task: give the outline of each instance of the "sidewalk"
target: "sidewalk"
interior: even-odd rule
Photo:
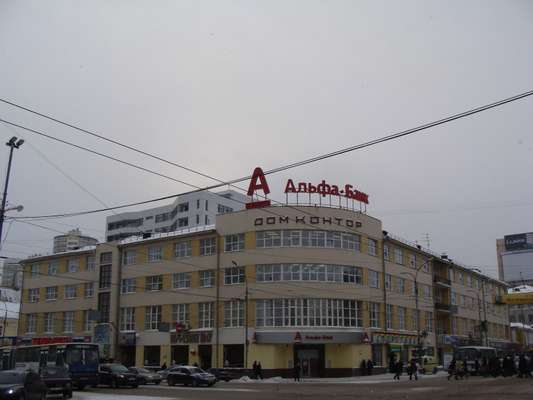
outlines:
[[[343,377],[341,378],[302,378],[300,382],[310,383],[355,384],[375,384],[391,382],[398,382],[393,380],[394,374],[390,373],[368,376]],[[262,380],[254,380],[247,377],[243,377],[239,379],[232,380],[231,383],[240,383],[247,384],[245,383],[282,384],[287,384],[291,383],[298,384],[294,379],[290,378],[275,377]],[[419,375],[419,380],[435,379],[435,378],[448,376],[446,372],[441,371],[437,374]],[[408,374],[403,374],[400,381],[408,381],[409,379]]]

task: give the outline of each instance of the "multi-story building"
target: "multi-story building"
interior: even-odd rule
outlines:
[[[83,235],[79,229],[73,229],[66,234],[60,235],[54,237],[53,248],[53,253],[58,253],[65,252],[82,248],[86,246],[93,246],[97,244],[98,240],[92,237]]]
[[[254,360],[260,361],[266,374],[290,375],[296,359],[301,363],[304,376],[347,376],[357,374],[362,359],[373,359],[377,366],[386,367],[391,353],[407,361],[419,349],[428,354],[440,354],[444,359],[449,345],[475,342],[477,326],[483,325],[485,343],[503,345],[509,338],[509,325],[504,306],[497,305],[497,296],[506,285],[383,232],[381,221],[363,213],[334,207],[284,206],[249,209],[217,215],[216,224],[124,239],[66,253],[25,259],[24,291],[19,334],[21,343],[38,342],[41,337],[67,336],[74,340],[93,340],[102,345],[102,356],[117,359],[129,365],[154,365],[196,362],[204,367],[217,366],[251,367]],[[482,300],[483,311],[475,300]]]
[[[248,200],[247,196],[233,190],[228,190],[220,192],[201,191],[178,196],[172,204],[134,212],[121,213],[107,217],[106,232],[106,241],[112,241],[121,240],[131,236],[140,236],[147,233],[154,233],[171,232],[188,227],[206,226],[215,224],[216,215],[242,210]]]

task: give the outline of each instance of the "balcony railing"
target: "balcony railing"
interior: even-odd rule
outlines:
[[[435,284],[441,285],[446,287],[450,287],[451,286],[451,282],[450,279],[438,275],[434,275],[434,276],[433,280]]]
[[[450,310],[451,305],[449,304],[438,302],[435,303],[435,308],[436,310],[449,312]]]

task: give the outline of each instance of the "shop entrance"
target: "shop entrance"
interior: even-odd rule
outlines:
[[[315,345],[309,345],[302,344],[294,346],[294,362],[299,361],[301,368],[301,377],[319,377],[324,376],[324,355],[325,349],[323,344]]]
[[[212,352],[212,346],[210,345],[199,345],[198,348],[200,367],[203,369],[207,369],[211,368]]]
[[[224,359],[224,366],[241,368],[244,367],[244,345],[240,344],[234,344],[232,345],[224,345],[223,349]]]
[[[174,345],[176,346],[172,346],[172,364],[177,364],[188,365],[189,361],[189,346],[187,345]]]

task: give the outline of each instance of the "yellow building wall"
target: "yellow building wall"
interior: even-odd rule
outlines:
[[[248,352],[248,368],[252,365],[254,361],[261,362],[262,368],[269,369],[284,369],[289,368],[289,363],[290,361],[292,366],[293,354],[293,346],[288,344],[250,344]]]
[[[143,307],[136,307],[135,310],[135,322],[136,330],[137,332],[144,331],[145,317],[145,308]],[[141,366],[144,361],[144,359],[141,364]],[[139,348],[139,346],[136,347]]]
[[[255,232],[246,232],[245,234],[245,238],[244,242],[245,246],[245,250],[251,250],[256,248],[256,236]]]
[[[325,344],[325,354],[326,366],[330,368],[358,368],[362,360],[371,358],[371,346],[367,344],[360,344],[356,345],[348,344]]]
[[[200,240],[198,239],[196,239],[191,241],[191,251],[192,257],[195,257],[200,256]]]
[[[136,348],[135,364],[137,367],[141,367],[144,366],[144,346],[140,345],[137,345]]]
[[[172,361],[171,350],[171,346],[169,345],[162,345],[160,349],[160,365],[162,365],[166,363],[167,366],[170,366]]]

